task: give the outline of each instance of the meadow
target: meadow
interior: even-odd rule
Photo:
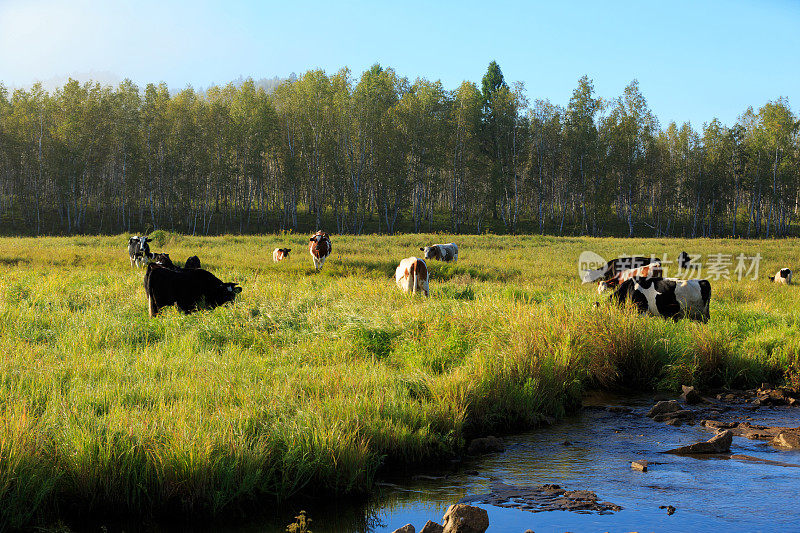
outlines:
[[[169,307],[157,318],[149,318],[142,283],[144,270],[129,267],[126,236],[0,239],[0,529],[41,524],[55,517],[112,513],[217,515],[301,495],[343,495],[369,492],[375,479],[396,467],[420,466],[461,453],[471,437],[532,427],[579,407],[582,393],[593,388],[626,391],[678,390],[682,383],[709,387],[744,387],[767,381],[798,380],[800,344],[800,306],[797,286],[779,287],[766,281],[781,266],[797,266],[798,240],[745,241],[741,240],[611,239],[476,235],[332,236],[334,251],[321,272],[314,272],[307,250],[308,235],[193,237],[157,232],[151,247],[181,262],[194,253],[219,279],[240,283],[244,289],[235,304],[186,316]],[[593,303],[606,300],[578,279],[577,258],[586,249],[610,258],[626,254],[761,254],[759,280],[713,280],[710,322],[668,321]],[[429,263],[431,298],[404,294],[393,284],[394,269],[401,258],[419,254],[419,246],[453,240],[460,245],[458,264]],[[271,250],[283,245],[293,248],[291,261],[273,264]]]

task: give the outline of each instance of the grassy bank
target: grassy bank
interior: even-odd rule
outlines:
[[[577,405],[584,389],[675,389],[680,383],[734,387],[783,378],[789,369],[797,370],[800,347],[800,303],[797,286],[775,287],[765,280],[781,266],[795,267],[799,241],[641,240],[476,236],[333,237],[334,252],[321,273],[314,273],[306,250],[307,236],[223,237],[203,238],[163,235],[152,246],[181,261],[193,253],[222,280],[239,282],[245,289],[235,305],[184,317],[171,308],[156,320],[148,317],[142,285],[143,271],[129,268],[124,236],[0,240],[0,527],[29,525],[49,516],[101,512],[184,512],[217,514],[257,500],[281,500],[297,494],[366,492],[382,467],[421,462],[457,452],[469,436],[530,426]],[[706,324],[669,322],[593,305],[599,298],[591,285],[580,286],[576,260],[582,250],[594,250],[609,258],[622,253],[668,253],[673,259],[683,249],[691,253],[762,254],[761,280],[712,280],[712,319]],[[453,240],[461,245],[458,264],[431,263],[431,299],[399,293],[392,278],[398,259],[418,253],[419,245]],[[272,264],[270,251],[281,244],[295,249],[289,263]]]

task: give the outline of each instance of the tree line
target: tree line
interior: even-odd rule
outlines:
[[[393,69],[375,65],[356,79],[347,67],[332,75],[315,69],[266,89],[249,79],[196,92],[190,87],[172,95],[165,84],[149,84],[142,90],[128,79],[115,88],[71,80],[51,94],[38,85],[9,92],[0,83],[0,233],[9,234],[139,233],[159,229],[195,234],[325,230],[338,233],[455,232],[538,233],[593,236],[778,237],[793,235],[800,197],[800,122],[784,97],[744,111],[735,124],[727,126],[715,119],[696,130],[689,123],[660,126],[635,80],[615,99],[598,98],[589,77],[581,77],[566,108],[544,100],[529,101],[523,84],[507,84],[497,63],[491,62],[480,85],[467,81],[450,91],[438,81],[400,77]]]

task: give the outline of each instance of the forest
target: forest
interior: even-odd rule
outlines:
[[[0,235],[49,235],[138,233],[161,229],[195,235],[316,230],[353,234],[445,231],[455,233],[539,233],[552,235],[764,238],[796,236],[800,196],[800,120],[784,97],[744,110],[735,124],[725,125],[715,119],[698,130],[688,123],[660,125],[635,79],[615,98],[599,97],[587,75],[579,80],[566,108],[544,99],[530,100],[522,83],[507,83],[497,63],[491,62],[479,85],[467,80],[451,91],[439,81],[407,78],[377,64],[357,77],[346,67],[333,74],[314,69],[266,88],[248,79],[200,90],[189,87],[172,93],[165,84],[148,84],[142,89],[128,79],[115,88],[71,80],[50,94],[38,84],[11,92],[0,83]]]

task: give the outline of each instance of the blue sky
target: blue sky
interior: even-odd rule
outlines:
[[[0,81],[10,86],[27,86],[35,80],[46,80],[79,73],[109,80],[129,77],[138,83],[165,81],[172,88],[226,83],[242,75],[256,78],[288,75],[319,67],[331,72],[348,65],[357,75],[376,62],[395,68],[400,75],[441,80],[447,88],[455,88],[463,79],[479,82],[490,60],[497,60],[508,81],[524,81],[530,99],[544,98],[566,105],[579,77],[586,74],[593,79],[598,95],[609,98],[620,95],[625,85],[635,78],[663,126],[670,121],[691,121],[696,128],[715,117],[730,124],[750,105],[757,107],[778,96],[786,96],[796,111],[800,102],[800,0],[663,2],[605,1],[580,2],[436,1],[423,2],[345,1],[202,1],[0,0]]]

